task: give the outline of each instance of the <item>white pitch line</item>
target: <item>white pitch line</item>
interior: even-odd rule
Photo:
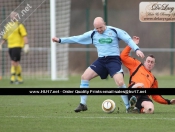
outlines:
[[[74,116],[70,117],[69,115],[69,117],[65,116],[0,116],[0,118],[52,118],[65,119],[63,118],[70,119],[82,118],[85,119],[123,119],[138,120],[175,120],[175,118],[151,118],[137,117],[116,117],[118,116],[114,117],[88,117]]]

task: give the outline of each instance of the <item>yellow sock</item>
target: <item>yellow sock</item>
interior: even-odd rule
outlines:
[[[23,80],[21,75],[22,71],[22,69],[21,65],[18,65],[16,69],[18,70],[16,70],[17,80],[20,82],[24,81]]]
[[[11,66],[11,81],[15,81],[16,73],[16,67],[15,66]]]

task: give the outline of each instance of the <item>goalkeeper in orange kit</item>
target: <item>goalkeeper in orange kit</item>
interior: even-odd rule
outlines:
[[[122,51],[120,56],[122,61],[123,65],[127,67],[130,73],[129,88],[158,88],[158,82],[157,80],[151,72],[155,65],[155,57],[152,55],[148,55],[146,59],[143,64],[139,61],[136,59],[129,56],[129,55],[131,48],[128,46],[126,46],[123,51]],[[136,106],[141,113],[153,113],[154,111],[154,106],[152,100],[151,100],[149,95],[139,95],[137,96],[132,96],[130,100],[130,104],[133,106]],[[171,100],[163,98],[161,95],[151,95],[153,100],[161,104],[175,104],[175,99],[171,99]],[[133,40],[137,45],[139,42],[139,37],[135,36],[134,35]]]
[[[20,64],[21,55],[22,47],[24,51],[26,54],[29,50],[29,48],[27,34],[26,30],[23,24],[19,23],[17,19],[18,18],[17,15],[19,15],[15,12],[12,12],[10,15],[10,17],[12,21],[6,24],[5,29],[5,34],[3,35],[3,39],[0,44],[0,50],[2,50],[2,44],[3,44],[7,41],[8,44],[9,54],[11,61],[11,74],[10,83],[14,83],[19,84],[23,83],[23,79],[21,74],[22,72],[22,68]]]

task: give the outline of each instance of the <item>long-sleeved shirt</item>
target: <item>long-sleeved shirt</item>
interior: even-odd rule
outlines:
[[[158,82],[157,80],[151,72],[146,69],[142,63],[138,60],[129,56],[129,55],[131,48],[128,46],[126,46],[123,51],[122,51],[120,56],[122,61],[123,65],[127,67],[130,73],[130,78],[129,85],[131,85],[137,83],[143,83],[145,88],[158,88]],[[151,95],[153,100],[161,104],[171,104],[170,101],[171,100],[165,99],[160,95]]]
[[[72,43],[85,44],[83,45],[90,44],[95,44],[93,45],[97,48],[98,56],[98,57],[111,56],[120,56],[119,43],[120,40],[122,40],[131,47],[134,51],[139,48],[134,42],[128,33],[121,29],[110,26],[106,26],[106,28],[104,32],[102,34],[98,33],[96,29],[86,32],[84,34],[76,36],[62,38],[61,37],[59,42],[63,44],[66,43]]]

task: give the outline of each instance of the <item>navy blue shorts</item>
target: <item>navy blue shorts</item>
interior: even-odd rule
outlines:
[[[102,79],[106,79],[108,75],[109,73],[112,78],[116,73],[121,72],[123,73],[122,67],[122,63],[120,57],[121,56],[108,56],[106,57],[99,57],[94,63],[90,65],[90,68],[96,72],[101,78]]]

